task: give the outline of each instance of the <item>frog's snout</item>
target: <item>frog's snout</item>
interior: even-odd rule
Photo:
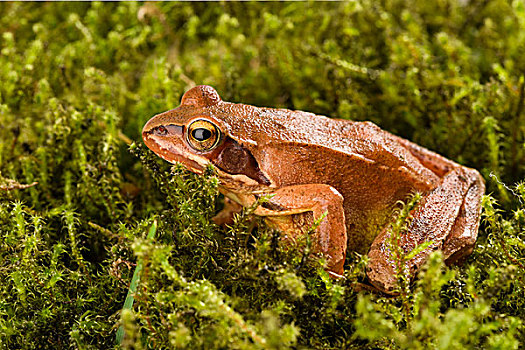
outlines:
[[[142,134],[143,138],[145,138],[149,135],[153,134],[155,130],[159,128],[160,127],[165,127],[161,124],[159,124],[157,119],[156,116],[154,116],[145,124],[142,130]]]
[[[147,136],[147,135],[151,134],[152,131],[154,127],[152,124],[152,120],[155,118],[152,118],[144,125],[142,131],[142,136],[144,140]]]

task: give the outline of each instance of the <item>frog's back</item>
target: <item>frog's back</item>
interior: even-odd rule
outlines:
[[[247,105],[226,103],[224,107],[232,109],[226,112],[231,119],[227,121],[231,128],[230,132],[238,134],[239,140],[243,137],[256,142],[257,146],[253,148],[252,153],[262,153],[258,158],[261,167],[275,162],[285,165],[287,159],[296,164],[320,161],[325,171],[329,171],[323,164],[338,164],[337,168],[346,167],[362,167],[366,165],[402,174],[403,177],[409,176],[416,186],[421,189],[433,187],[438,180],[436,175],[426,168],[406,149],[387,133],[371,122],[357,122],[339,119],[333,119],[311,113],[284,109],[260,108]],[[274,159],[277,155],[283,159]],[[288,167],[295,170],[295,166]],[[322,159],[317,158],[322,155]]]

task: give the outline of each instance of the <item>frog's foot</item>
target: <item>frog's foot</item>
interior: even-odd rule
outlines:
[[[224,205],[223,209],[216,214],[211,220],[216,224],[222,226],[229,225],[233,224],[233,218],[235,214],[241,212],[243,207],[227,197],[224,197]]]
[[[444,176],[441,185],[430,192],[423,198],[415,213],[406,233],[401,236],[400,244],[407,254],[422,243],[431,242],[430,246],[405,263],[411,279],[413,278],[421,266],[425,263],[432,251],[441,248],[446,262],[453,263],[468,255],[472,250],[476,240],[480,214],[481,198],[484,192],[484,181],[476,170],[463,167],[458,167]],[[389,233],[385,229],[374,241],[368,254],[370,259],[367,269],[367,274],[372,284],[383,292],[391,294],[396,292],[398,280],[395,271],[395,264],[389,246]]]
[[[301,213],[312,212],[314,219],[318,219],[326,214],[315,231],[313,250],[323,254],[327,261],[327,271],[335,276],[341,276],[343,272],[343,266],[345,261],[347,238],[343,205],[343,196],[334,188],[325,184],[307,184],[284,187],[276,190],[266,206],[271,209],[258,208],[254,214],[267,216],[270,221],[286,234],[290,231],[290,220],[279,220],[279,217],[287,216],[291,218],[292,215]]]
[[[442,248],[445,261],[448,265],[452,264],[461,263],[465,260],[467,256],[471,254],[474,248],[477,236],[480,221],[479,218],[481,211],[481,198],[485,191],[484,181],[481,176],[477,171],[469,169],[470,173],[468,174],[472,183],[468,190],[453,227],[450,233],[445,240]]]

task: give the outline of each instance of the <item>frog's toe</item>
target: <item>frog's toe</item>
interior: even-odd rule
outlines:
[[[374,250],[369,253],[370,260],[367,266],[367,275],[369,280],[372,285],[380,291],[390,295],[397,294],[398,282],[394,271],[393,266],[383,259],[377,259],[377,257],[374,258]]]

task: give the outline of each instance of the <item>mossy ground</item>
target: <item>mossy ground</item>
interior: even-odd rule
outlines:
[[[525,346],[525,186],[521,182],[525,177],[525,6],[522,0],[365,1],[332,3],[0,3],[0,349],[114,348],[117,329],[122,324],[126,333],[122,346],[128,348],[352,348],[459,349],[470,348],[513,349]],[[434,255],[413,285],[404,282],[400,297],[388,298],[353,289],[364,277],[364,259],[353,254],[348,257],[345,280],[335,282],[308,255],[279,246],[278,234],[253,221],[247,210],[230,229],[222,229],[209,222],[221,205],[212,169],[202,178],[168,165],[142,146],[139,131],[151,115],[177,106],[184,91],[197,84],[212,84],[226,101],[305,110],[335,117],[369,121],[482,172],[487,182],[479,240],[473,255],[460,267],[445,268],[439,255]],[[132,310],[121,311],[138,258],[144,267]],[[159,223],[154,241],[145,238],[154,219]]]

